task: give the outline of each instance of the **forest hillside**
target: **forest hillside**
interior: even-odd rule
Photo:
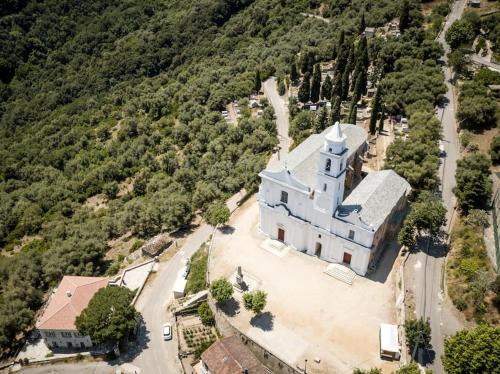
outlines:
[[[19,333],[32,325],[35,311],[42,305],[44,292],[59,281],[64,274],[95,275],[109,272],[110,263],[103,260],[110,240],[130,231],[137,237],[148,238],[160,232],[170,232],[189,224],[196,213],[204,210],[213,202],[227,197],[244,187],[251,191],[257,187],[257,174],[264,166],[277,141],[272,109],[267,106],[261,119],[243,115],[238,126],[228,125],[219,113],[230,100],[241,99],[253,92],[256,72],[264,79],[271,75],[283,78],[299,53],[313,55],[315,61],[331,60],[336,54],[336,43],[340,29],[348,35],[357,34],[360,10],[365,9],[366,25],[380,26],[397,16],[398,3],[391,0],[365,1],[361,0],[321,2],[322,11],[330,23],[302,15],[319,7],[319,1],[292,0],[9,0],[0,3],[0,351],[8,349]],[[88,207],[84,202],[98,194],[106,195],[106,208],[97,210]]]

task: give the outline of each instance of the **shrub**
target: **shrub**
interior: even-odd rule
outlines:
[[[203,324],[207,326],[215,324],[214,323],[214,317],[212,312],[208,304],[209,303],[203,302],[205,303],[200,304],[197,311],[200,318]],[[201,333],[204,330],[200,330]]]
[[[141,247],[144,243],[144,241],[139,239],[140,240],[135,240],[129,251],[129,253],[133,253],[134,252]]]
[[[232,297],[233,292],[233,288],[231,284],[226,278],[220,278],[214,281],[213,281],[210,287],[211,294],[218,303],[222,303],[228,300]]]
[[[260,314],[265,307],[267,298],[267,294],[263,291],[257,290],[258,291],[245,293],[243,296],[243,300],[245,309],[252,311],[256,314]]]
[[[467,309],[467,304],[462,298],[458,298],[456,299],[452,299],[453,303],[458,310],[463,311],[466,309]]]
[[[500,135],[497,135],[492,141],[490,147],[490,155],[492,163],[496,165],[500,163]]]

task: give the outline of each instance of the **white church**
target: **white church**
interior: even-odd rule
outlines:
[[[372,269],[382,254],[383,239],[395,234],[404,216],[407,197],[411,190],[407,181],[391,170],[370,172],[356,185],[361,176],[362,161],[367,148],[367,132],[359,126],[338,123],[319,134],[313,134],[292,151],[288,156],[260,173],[261,183],[258,194],[260,213],[260,230],[269,237],[283,242],[291,247],[330,262],[344,264],[360,275],[366,275],[368,269]]]

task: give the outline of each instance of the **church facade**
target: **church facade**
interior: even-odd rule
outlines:
[[[387,170],[369,173],[358,185],[347,194],[344,190],[349,189],[353,179],[360,178],[362,159],[366,150],[367,133],[360,126],[337,123],[322,133],[312,135],[291,152],[284,160],[260,173],[261,183],[258,194],[260,213],[260,230],[269,237],[283,242],[296,249],[318,257],[329,262],[342,263],[350,267],[358,274],[365,275],[381,254],[382,243],[384,238],[396,232],[404,216],[406,205],[406,198],[411,189],[408,183],[393,171]]]

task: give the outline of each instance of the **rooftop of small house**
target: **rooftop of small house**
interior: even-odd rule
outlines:
[[[59,285],[54,291],[50,298],[47,306],[42,315],[37,322],[36,327],[41,330],[76,330],[75,320],[87,306],[89,302],[98,290],[108,285],[108,278],[103,277],[64,276]]]
[[[265,374],[269,373],[265,366],[261,364],[245,344],[240,339],[238,336],[233,335],[219,340],[212,344],[206,351],[202,353],[201,358],[212,374],[225,374],[244,373],[246,369],[249,374]]]

